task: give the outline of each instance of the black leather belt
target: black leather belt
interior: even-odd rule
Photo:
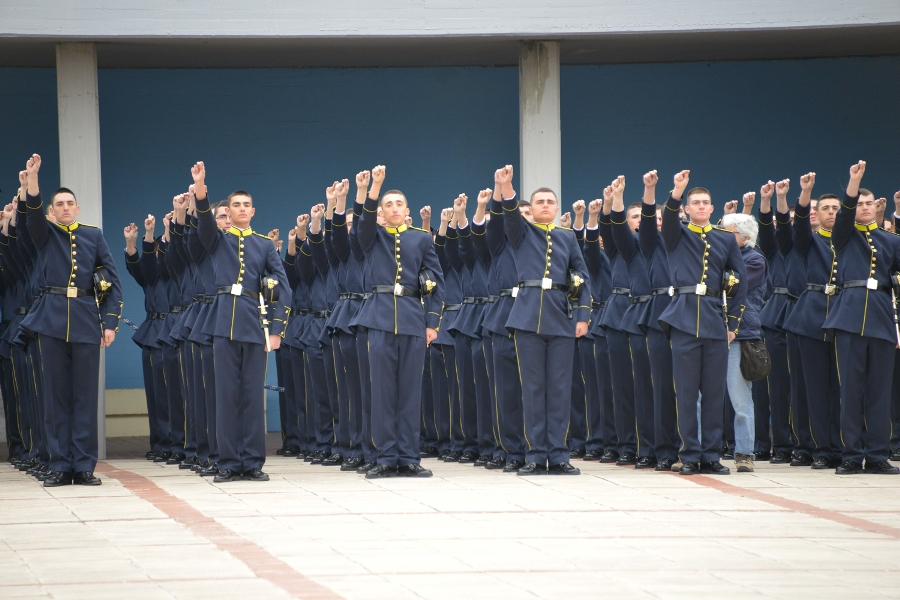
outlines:
[[[26,315],[28,312],[28,308],[24,307],[17,307],[14,311],[16,315]]]
[[[242,287],[240,295],[248,297],[257,301],[260,293]],[[217,288],[217,294],[220,295],[226,294],[231,295],[232,293],[232,286],[223,286]]]
[[[617,287],[613,287],[611,293],[614,295],[626,295],[630,296],[631,292],[632,291],[628,288]]]
[[[501,289],[499,293],[499,298],[506,297],[511,297],[513,294],[513,289],[511,288],[509,289]]]
[[[871,289],[888,293],[891,293],[892,289],[890,285],[882,284],[877,284],[877,288],[868,288],[868,280],[851,280],[843,283],[840,287],[841,290],[851,288],[863,287],[869,289]]]
[[[75,289],[75,297],[83,297],[93,295],[93,289],[80,289],[48,286],[46,287],[40,288],[41,295],[47,294],[60,295],[71,297],[70,290]]]
[[[643,295],[641,296],[631,296],[630,299],[632,305],[649,302],[652,296],[650,295]]]
[[[310,314],[315,318],[326,318],[330,316],[332,311],[328,310],[321,310],[319,311],[309,311],[309,315]]]
[[[390,285],[377,285],[372,287],[372,294],[390,294],[398,296],[407,296],[417,298],[421,298],[421,292],[416,289],[407,288],[402,286],[398,288]]]
[[[146,321],[147,320],[160,320],[165,318],[167,314],[168,313],[163,313],[155,312],[153,313],[147,313]]]
[[[792,295],[787,287],[773,287],[773,295],[786,295],[789,302],[796,302],[799,297]],[[824,286],[816,286],[820,289],[816,289],[812,291],[824,291]],[[807,289],[809,289],[811,284],[807,284]]]
[[[601,309],[605,308],[606,304],[606,301],[595,301],[591,303],[591,308],[594,309]]]
[[[210,295],[206,295],[201,297],[198,296],[198,302],[209,304],[213,304],[215,297]]]
[[[446,311],[457,311],[461,309],[462,305],[461,302],[460,304],[454,304],[444,305],[443,310]]]
[[[691,286],[672,287],[672,296],[678,295],[697,294],[697,285]],[[716,297],[720,296],[721,291],[710,288],[707,287],[705,293],[701,295]]]
[[[661,288],[653,288],[651,291],[651,296],[668,295],[669,295],[669,287],[663,287]]]
[[[170,306],[168,312],[168,313],[175,314],[183,312],[184,308],[183,307],[179,305],[174,305],[176,306]]]
[[[305,316],[309,314],[311,312],[307,309],[299,309],[293,314],[296,316]]]
[[[464,297],[463,304],[473,304],[478,305],[485,304],[489,302],[489,297]]]
[[[521,288],[540,288],[544,289],[543,280],[523,280],[525,281],[520,281],[518,287]],[[564,284],[557,283],[553,282],[548,289],[559,290],[559,291],[568,292],[568,286]]]
[[[361,301],[366,299],[368,296],[367,294],[359,293],[347,292],[339,294],[339,300],[357,300]]]
[[[499,298],[501,296],[497,295],[489,295],[487,299],[488,303],[492,303],[496,302]]]

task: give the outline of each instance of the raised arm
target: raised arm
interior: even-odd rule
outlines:
[[[644,189],[644,193],[641,208],[641,218],[638,239],[640,248],[643,255],[648,261],[651,258],[657,247],[657,243],[659,234],[657,227],[657,214],[655,200],[655,189],[658,182],[658,175],[656,169],[643,175]]]
[[[525,219],[518,207],[518,200],[512,184],[513,172],[513,165],[508,165],[496,171],[495,178],[499,180],[502,202],[504,227],[507,241],[514,249],[519,247],[524,239],[527,229],[527,224]]]
[[[332,230],[330,238],[332,249],[336,258],[342,263],[346,263],[350,259],[351,249],[349,239],[349,234],[346,224],[346,199],[349,188],[349,181],[345,179],[338,184],[335,193],[336,197],[335,208],[332,223]]]
[[[607,186],[604,190],[604,198],[601,215],[598,222],[599,235],[603,242],[603,248],[609,259],[613,259],[618,253],[614,237],[610,218],[612,207],[613,198],[612,193],[612,186]]]
[[[476,254],[484,266],[490,266],[492,259],[492,253],[486,237],[485,208],[491,200],[492,189],[487,189],[480,191],[477,200],[477,207],[474,220],[471,228],[472,236],[472,240]]]
[[[793,241],[794,247],[801,256],[805,257],[811,245],[813,233],[810,221],[810,210],[811,194],[815,181],[815,173],[809,173],[801,177],[801,194],[795,209],[795,216],[793,222],[794,241]]]
[[[446,208],[441,210],[441,219],[439,229],[434,241],[435,251],[443,272],[446,273],[450,267],[445,250],[447,230],[452,213],[452,209]]]
[[[363,205],[363,212],[356,226],[359,230],[357,235],[360,248],[364,254],[368,253],[374,244],[377,236],[377,211],[380,193],[385,175],[385,167],[380,165],[373,168],[371,175],[372,184],[367,195],[366,191],[370,178],[370,171],[363,171],[356,176],[357,188],[356,202]]]
[[[42,249],[48,240],[49,223],[43,212],[38,177],[39,170],[41,165],[41,157],[35,153],[27,162],[26,167],[27,195],[26,204],[27,211],[32,213],[33,218],[28,221],[29,233],[35,248]]]
[[[459,237],[459,254],[462,261],[469,269],[473,268],[477,259],[466,214],[467,198],[466,194],[460,194],[454,202],[454,211],[457,223],[457,233]]]
[[[211,255],[215,251],[218,241],[219,233],[215,218],[210,209],[210,205],[208,197],[207,188],[205,184],[205,166],[203,162],[198,162],[192,167],[191,172],[194,183],[194,187],[195,203],[198,214],[198,234],[202,244]]]
[[[775,185],[770,181],[762,187],[760,192],[759,225],[759,246],[766,259],[771,262],[779,251],[776,235],[773,214],[771,207],[772,186]]]
[[[836,216],[832,232],[832,243],[835,249],[841,249],[850,239],[855,229],[856,208],[859,200],[859,189],[861,180],[865,171],[866,165],[865,161],[860,161],[850,167],[850,180],[847,186],[844,199]]]
[[[590,202],[588,209],[589,216],[585,234],[585,238],[582,251],[586,265],[590,273],[597,274],[602,264],[598,221],[602,206],[602,200],[597,199]]]
[[[627,213],[624,208],[624,198],[625,180],[624,176],[620,176],[612,182],[613,194],[613,202],[610,216],[613,238],[618,251],[627,263],[631,263],[640,251],[639,244],[627,222]]]
[[[689,181],[690,170],[684,170],[674,175],[674,188],[666,202],[663,212],[661,232],[667,251],[673,251],[680,241],[682,233],[681,220],[679,215],[682,204],[682,198]]]
[[[491,219],[488,223],[486,229],[486,237],[491,253],[495,256],[501,254],[506,245],[506,235],[504,223],[501,184],[499,177],[500,169],[495,174],[495,183],[490,208]]]
[[[317,269],[323,277],[329,272],[330,266],[325,247],[324,232],[322,228],[322,220],[324,213],[325,207],[322,203],[311,207],[308,243],[307,248],[311,252],[313,261]]]

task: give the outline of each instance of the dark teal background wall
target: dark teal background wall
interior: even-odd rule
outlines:
[[[449,68],[439,69],[173,70],[100,70],[99,81],[105,231],[125,283],[125,316],[139,322],[143,314],[140,290],[124,273],[122,227],[151,213],[161,216],[171,205],[171,197],[191,184],[189,166],[196,160],[206,161],[211,195],[216,200],[239,186],[252,192],[258,209],[254,229],[289,228],[296,216],[324,198],[323,189],[333,180],[382,163],[388,166],[387,186],[405,190],[413,208],[447,205],[461,191],[473,198],[477,190],[491,185],[493,169],[508,162],[518,166],[518,81],[516,68]],[[841,190],[850,163],[861,158],[870,161],[864,184],[883,197],[900,188],[900,121],[896,107],[900,92],[900,57],[857,59],[562,67],[562,202],[596,198],[613,176],[626,174],[630,199],[640,199],[640,176],[652,167],[661,171],[660,202],[676,169],[692,169],[691,183],[710,188],[717,207],[771,179],[789,177],[794,181],[810,169],[818,172],[817,192]],[[32,151],[43,154],[43,188],[52,189],[59,183],[55,71],[35,69],[0,69],[0,187],[8,200],[14,192],[17,174]],[[107,385],[116,388],[142,386],[138,351],[124,326],[113,351],[107,353]],[[270,414],[270,424],[277,422],[277,410]]]

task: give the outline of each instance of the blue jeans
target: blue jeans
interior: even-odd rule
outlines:
[[[735,341],[730,344],[728,357],[727,384],[728,393],[735,412],[735,453],[753,455],[755,429],[754,414],[754,407],[752,397],[752,383],[743,378],[740,368],[741,350],[741,342]]]

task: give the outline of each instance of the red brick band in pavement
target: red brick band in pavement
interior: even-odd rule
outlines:
[[[303,576],[286,563],[271,554],[265,549],[241,536],[215,520],[206,516],[186,502],[168,493],[146,477],[114,467],[103,461],[97,464],[97,472],[120,481],[124,487],[142,499],[150,503],[175,520],[243,562],[259,577],[279,586],[295,597],[305,600],[341,600],[339,595]]]

